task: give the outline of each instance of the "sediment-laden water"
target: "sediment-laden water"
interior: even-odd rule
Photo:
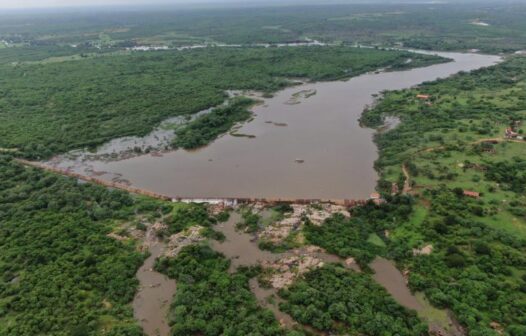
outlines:
[[[164,250],[164,245],[159,242],[153,242],[149,249],[150,255],[137,272],[137,277],[140,283],[140,288],[135,297],[133,302],[134,316],[142,327],[146,335],[153,336],[166,336],[170,335],[170,327],[167,320],[168,313],[171,301],[176,291],[176,282],[164,275],[157,272],[153,269],[156,259],[161,256]]]
[[[353,270],[359,271],[358,264],[352,264],[346,265],[344,259],[332,254],[319,251],[312,252],[304,249],[281,253],[272,253],[268,251],[261,250],[258,246],[258,242],[254,235],[249,234],[236,230],[236,224],[242,221],[241,217],[237,212],[232,212],[228,221],[217,225],[214,229],[224,234],[225,238],[225,242],[212,241],[211,245],[213,249],[223,254],[231,260],[230,272],[234,272],[239,266],[247,266],[256,265],[263,262],[273,262],[281,258],[285,258],[293,255],[308,256],[313,257],[327,263],[340,263]],[[278,305],[281,300],[277,294],[278,290],[274,288],[265,288],[261,287],[256,279],[251,279],[250,284],[250,288],[262,306],[271,310],[281,324],[288,327],[292,327],[296,323],[291,316],[279,310]]]
[[[136,156],[117,161],[94,159],[77,160],[61,157],[54,159],[53,164],[82,173],[95,174],[103,179],[127,181],[134,186],[175,197],[234,197],[360,199],[365,198],[374,190],[378,176],[372,166],[377,157],[377,149],[373,141],[374,130],[360,127],[358,120],[365,107],[373,103],[373,96],[383,91],[407,88],[424,82],[446,77],[461,71],[468,71],[492,65],[499,61],[499,56],[456,53],[436,53],[455,61],[406,71],[364,74],[346,81],[307,83],[280,91],[272,98],[264,99],[264,103],[253,108],[256,117],[236,131],[241,134],[252,135],[256,138],[236,137],[227,134],[208,146],[196,151],[177,150],[161,154]],[[112,150],[111,145],[102,147],[107,152]]]
[[[177,150],[161,154],[132,156],[121,160],[108,160],[107,156],[131,144],[145,146],[158,140],[169,141],[170,133],[160,129],[147,139],[118,139],[105,145],[94,155],[67,155],[55,158],[52,165],[105,179],[127,181],[134,186],[174,197],[235,197],[364,199],[374,190],[378,176],[372,166],[377,157],[377,150],[373,140],[374,130],[360,127],[358,120],[365,107],[373,103],[375,95],[385,90],[403,89],[428,81],[449,76],[460,71],[469,71],[494,64],[500,60],[499,56],[453,53],[437,53],[455,61],[406,71],[367,74],[345,81],[309,83],[285,89],[254,108],[255,118],[236,132],[256,136],[252,138],[225,135],[209,146],[196,151]],[[175,282],[152,270],[155,259],[162,254],[162,244],[156,243],[150,247],[151,254],[137,274],[142,286],[134,301],[134,313],[148,335],[169,335],[169,328],[166,319],[169,303],[175,292]],[[234,230],[240,215],[233,214],[228,222],[216,228],[227,236],[224,243],[213,242],[212,247],[232,259],[232,271],[240,265],[251,265],[261,261],[273,261],[287,254],[274,254],[260,250],[252,236]],[[384,259],[378,259],[370,266],[376,271],[375,280],[386,288],[400,304],[419,312],[426,308],[408,289],[401,274],[392,263]],[[293,323],[292,319],[266,300],[276,292],[262,288],[252,280],[250,285],[258,300],[273,311],[286,325]],[[316,257],[327,262],[340,262],[340,258],[319,252]],[[397,124],[397,119],[389,119],[387,130]]]

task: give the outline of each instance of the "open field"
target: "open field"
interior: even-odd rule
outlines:
[[[523,309],[526,299],[517,288],[523,286],[526,262],[524,258],[526,245],[526,218],[522,210],[526,205],[525,182],[523,172],[526,143],[522,138],[525,106],[526,58],[514,57],[497,66],[422,85],[413,89],[389,93],[371,110],[365,113],[361,121],[373,126],[384,116],[395,115],[403,121],[392,131],[377,135],[376,140],[380,150],[380,157],[376,165],[383,175],[378,187],[390,190],[391,182],[403,184],[402,164],[408,174],[416,204],[409,220],[403,221],[389,233],[388,249],[402,267],[410,272],[409,283],[412,289],[423,292],[434,306],[451,308],[461,323],[467,326],[471,333],[477,330],[490,330],[490,323],[496,321],[512,335],[519,335],[524,329],[524,318],[508,319],[497,306],[512,310]],[[418,248],[432,246],[432,254],[410,257],[403,249]],[[475,322],[463,307],[469,305],[481,320]],[[505,132],[510,127],[515,134],[513,139],[506,139]],[[449,285],[453,282],[458,283],[458,290]],[[489,300],[503,303],[489,304]],[[513,301],[512,305],[504,304]]]

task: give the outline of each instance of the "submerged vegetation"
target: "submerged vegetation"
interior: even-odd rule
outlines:
[[[211,48],[181,51],[159,51],[109,57],[90,58],[76,61],[34,65],[0,66],[0,148],[18,148],[22,155],[33,159],[46,158],[53,154],[85,147],[92,148],[116,137],[135,135],[145,135],[166,118],[177,115],[189,115],[222,103],[226,98],[226,89],[274,91],[293,83],[286,78],[299,77],[315,80],[332,80],[354,76],[383,67],[399,65],[412,67],[445,60],[435,56],[416,55],[403,51],[390,51],[344,47],[297,47],[293,48]],[[187,148],[203,145],[225,131],[227,126],[247,116],[239,110],[245,103],[239,101],[236,108],[218,108],[213,115],[200,117],[186,130],[179,131],[181,138],[176,145]],[[410,65],[405,62],[410,58],[414,60]]]
[[[257,270],[244,268],[233,274],[228,273],[230,261],[206,245],[191,245],[183,249],[176,258],[167,258],[159,259],[156,265],[157,270],[177,280],[178,288],[170,309],[170,324],[172,328],[172,336],[184,336],[194,334],[209,336],[229,335],[240,336],[251,334],[255,335],[276,336],[284,335],[291,336],[302,336],[302,332],[286,331],[281,328],[271,311],[261,308],[249,287],[249,279],[257,274]]]
[[[173,146],[188,149],[194,149],[208,144],[219,136],[229,131],[236,123],[245,121],[253,115],[248,109],[255,102],[251,99],[245,98],[235,98],[225,106],[216,107],[211,112],[197,118],[176,131],[176,137],[173,142]]]
[[[415,312],[410,312],[394,301],[381,286],[375,283],[370,275],[363,274],[335,265],[328,265],[307,273],[303,279],[296,282],[289,288],[279,294],[287,301],[279,306],[300,322],[314,327],[319,330],[335,332],[339,335],[346,334],[364,334],[373,336],[392,335],[422,336],[427,334],[427,326],[417,317]]]

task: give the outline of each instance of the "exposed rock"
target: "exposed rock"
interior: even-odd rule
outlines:
[[[208,206],[208,210],[210,214],[215,216],[221,213],[227,209],[227,207],[223,202],[216,204],[211,204]]]
[[[311,223],[315,225],[322,225],[322,223],[336,213],[340,213],[346,217],[350,217],[350,214],[347,209],[343,206],[328,204],[319,204],[315,206],[293,204],[291,206],[293,210],[292,213],[287,213],[285,218],[266,227],[261,234],[261,238],[272,243],[280,243],[290,235],[294,231],[298,230],[303,223],[303,218],[308,218]]]
[[[205,239],[201,234],[202,226],[193,226],[179,233],[170,236],[167,244],[167,248],[165,252],[165,256],[173,257],[177,255],[183,247],[196,243]]]
[[[123,241],[128,239],[128,237],[122,236],[116,233],[112,232],[112,233],[107,234],[107,236],[114,239],[119,241]]]
[[[496,331],[499,335],[502,335],[504,332],[504,330],[501,324],[495,321],[493,321],[490,323],[490,327]]]
[[[323,266],[324,262],[319,258],[307,255],[300,255],[296,254],[294,255],[287,256],[273,262],[267,261],[262,263],[263,268],[270,269],[267,281],[268,281],[274,289],[280,289],[291,285],[297,278],[311,270]]]
[[[431,254],[433,250],[433,246],[430,244],[429,244],[420,249],[413,249],[413,254],[414,256],[423,255],[429,255]]]
[[[356,264],[356,262],[354,258],[350,257],[345,260],[345,264],[346,266],[350,266],[354,264]]]
[[[319,204],[316,208],[312,207],[309,207],[309,211],[307,212],[307,216],[311,222],[315,225],[321,225],[325,220],[329,218],[333,215],[339,213],[346,217],[350,217],[350,213],[349,213],[347,208],[343,206],[330,204]]]

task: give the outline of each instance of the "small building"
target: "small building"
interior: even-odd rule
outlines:
[[[393,182],[392,184],[391,193],[393,195],[397,194],[399,193],[399,189],[398,184]]]
[[[374,192],[370,194],[370,199],[373,200],[377,199],[381,199],[381,195],[379,193],[375,192]]]
[[[370,196],[369,200],[372,200],[374,204],[379,205],[380,205],[386,202],[385,201],[384,198],[383,200],[380,194],[376,192],[374,192],[370,194]]]
[[[430,95],[424,94],[418,94],[417,93],[416,98],[423,100],[428,100],[432,97]]]
[[[514,138],[516,138],[518,135],[518,133],[513,131],[514,130],[510,127],[509,127],[507,128],[506,128],[504,136],[509,139]]]
[[[463,195],[469,197],[477,199],[480,198],[480,193],[478,192],[468,190],[464,190],[463,193]]]

